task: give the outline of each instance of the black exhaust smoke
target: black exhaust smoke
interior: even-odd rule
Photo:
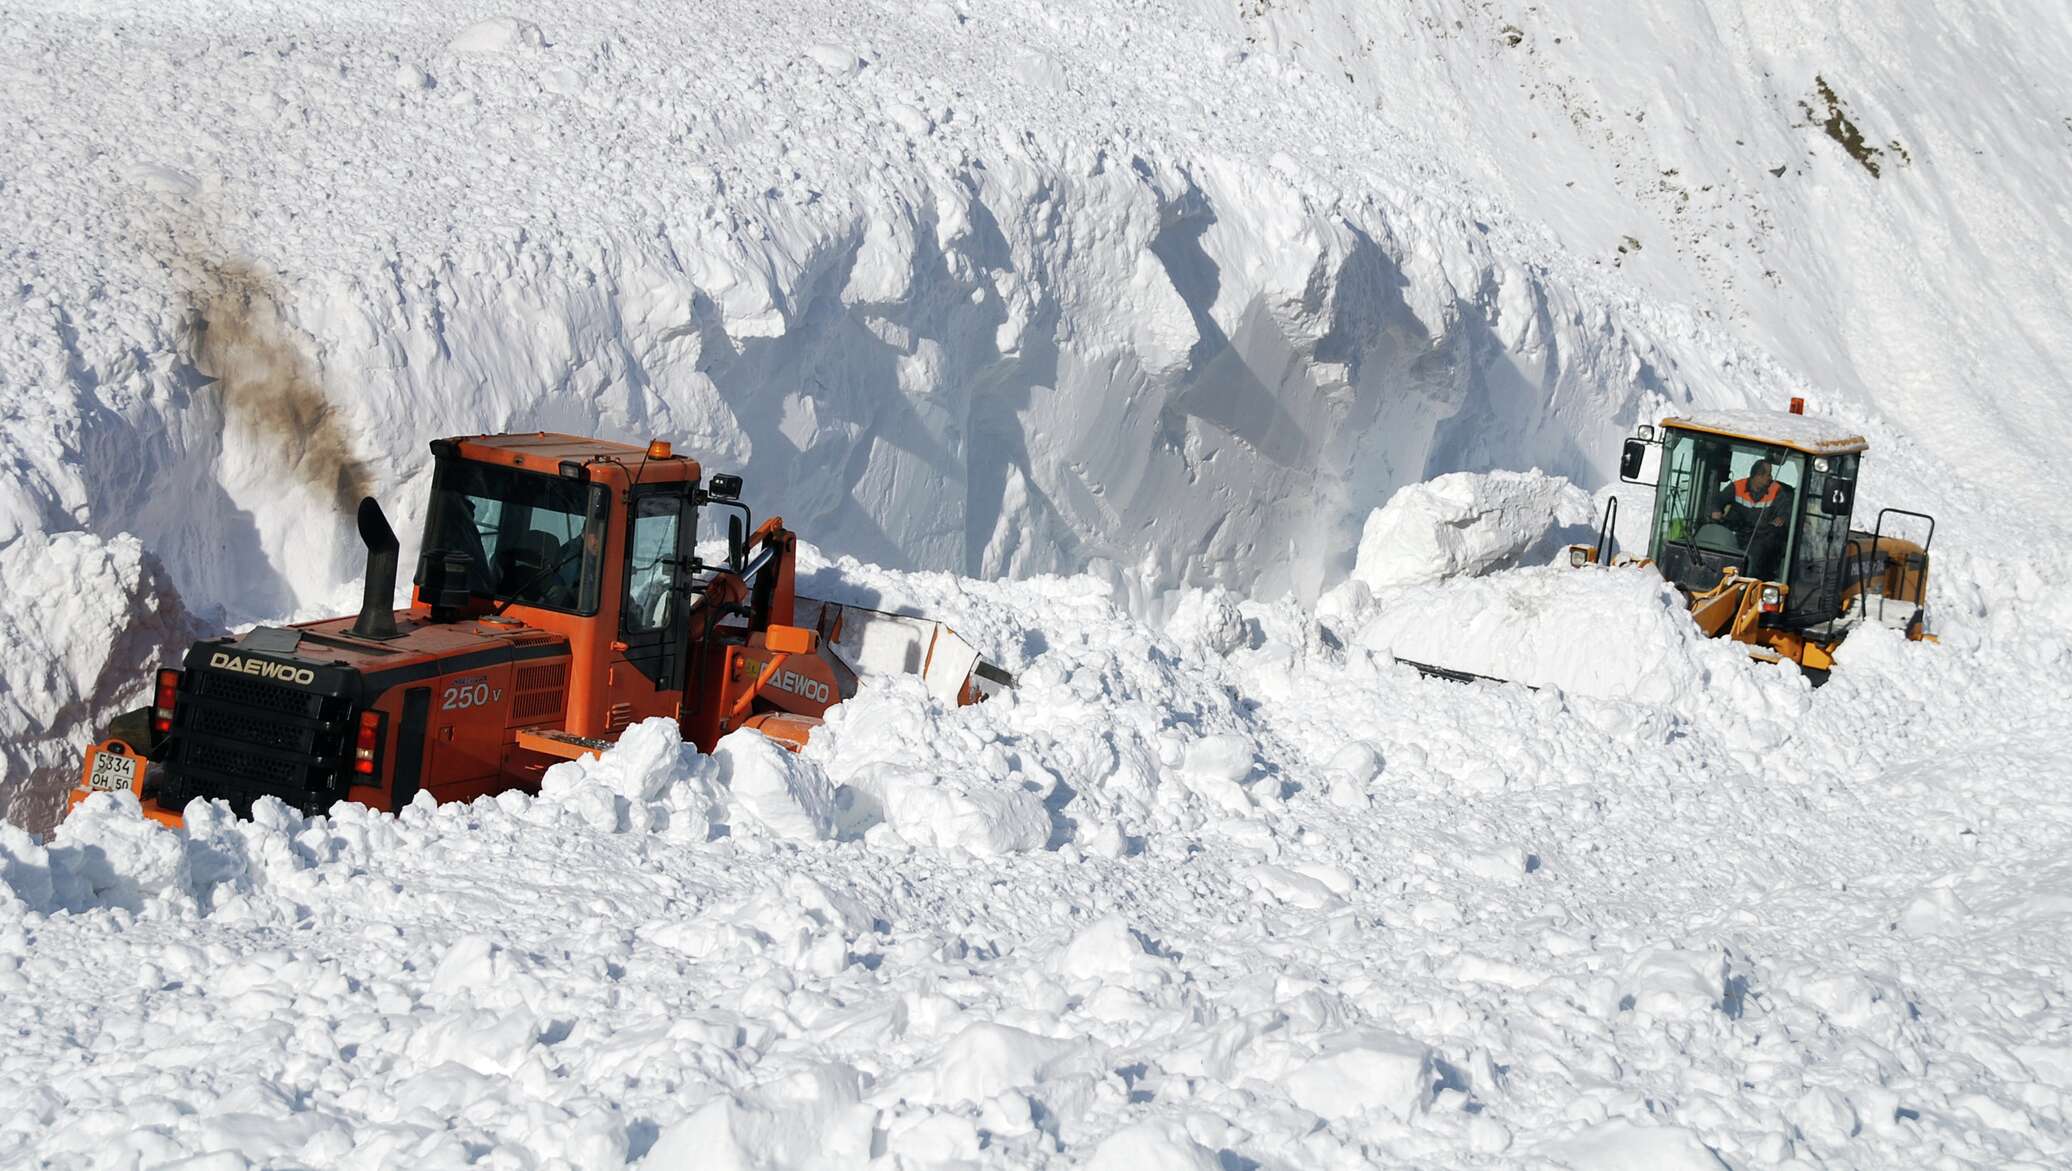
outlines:
[[[379,505],[372,497],[363,497],[357,509],[357,525],[360,536],[367,549],[367,562],[362,606],[352,632],[356,637],[377,640],[393,639],[399,635],[394,620],[393,605],[399,548],[398,540]]]

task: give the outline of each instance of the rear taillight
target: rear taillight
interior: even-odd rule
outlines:
[[[174,669],[162,669],[157,672],[154,698],[151,715],[151,727],[154,733],[163,734],[171,732],[181,672]]]
[[[352,766],[354,774],[373,777],[377,771],[383,719],[382,712],[370,709],[362,712],[358,720]]]

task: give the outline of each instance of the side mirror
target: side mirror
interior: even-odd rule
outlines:
[[[728,533],[728,559],[731,570],[737,574],[742,572],[746,565],[746,542],[744,521],[737,515],[730,517]]]
[[[1829,516],[1845,516],[1851,513],[1853,509],[1854,481],[1831,477],[1827,480],[1822,502],[1823,512]]]
[[[1625,441],[1620,462],[1620,475],[1622,480],[1632,483],[1639,483],[1639,476],[1644,464],[1649,444],[1646,440],[1639,438],[1630,438]]]
[[[819,635],[814,630],[792,626],[772,625],[765,630],[764,646],[774,654],[795,655],[812,654],[817,648]]]

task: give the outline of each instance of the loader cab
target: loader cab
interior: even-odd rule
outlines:
[[[433,482],[415,581],[412,612],[437,623],[472,621],[488,627],[527,627],[566,638],[569,656],[564,728],[580,736],[610,736],[642,718],[678,713],[688,667],[687,620],[695,578],[700,466],[659,441],[646,448],[566,435],[536,434],[443,440],[433,444]]]
[[[1649,555],[1667,579],[1693,595],[1716,588],[1727,572],[1787,586],[1780,626],[1804,628],[1830,621],[1842,611],[1845,559],[1856,477],[1865,441],[1825,421],[1782,412],[1740,411],[1664,421],[1657,441],[1661,447]],[[1752,489],[1764,470],[1775,485],[1766,492]]]

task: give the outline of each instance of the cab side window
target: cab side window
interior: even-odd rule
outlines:
[[[677,601],[675,586],[680,568],[681,528],[685,499],[677,494],[644,494],[634,497],[629,534],[625,600],[622,609],[622,629],[629,634],[660,630],[668,624]]]

